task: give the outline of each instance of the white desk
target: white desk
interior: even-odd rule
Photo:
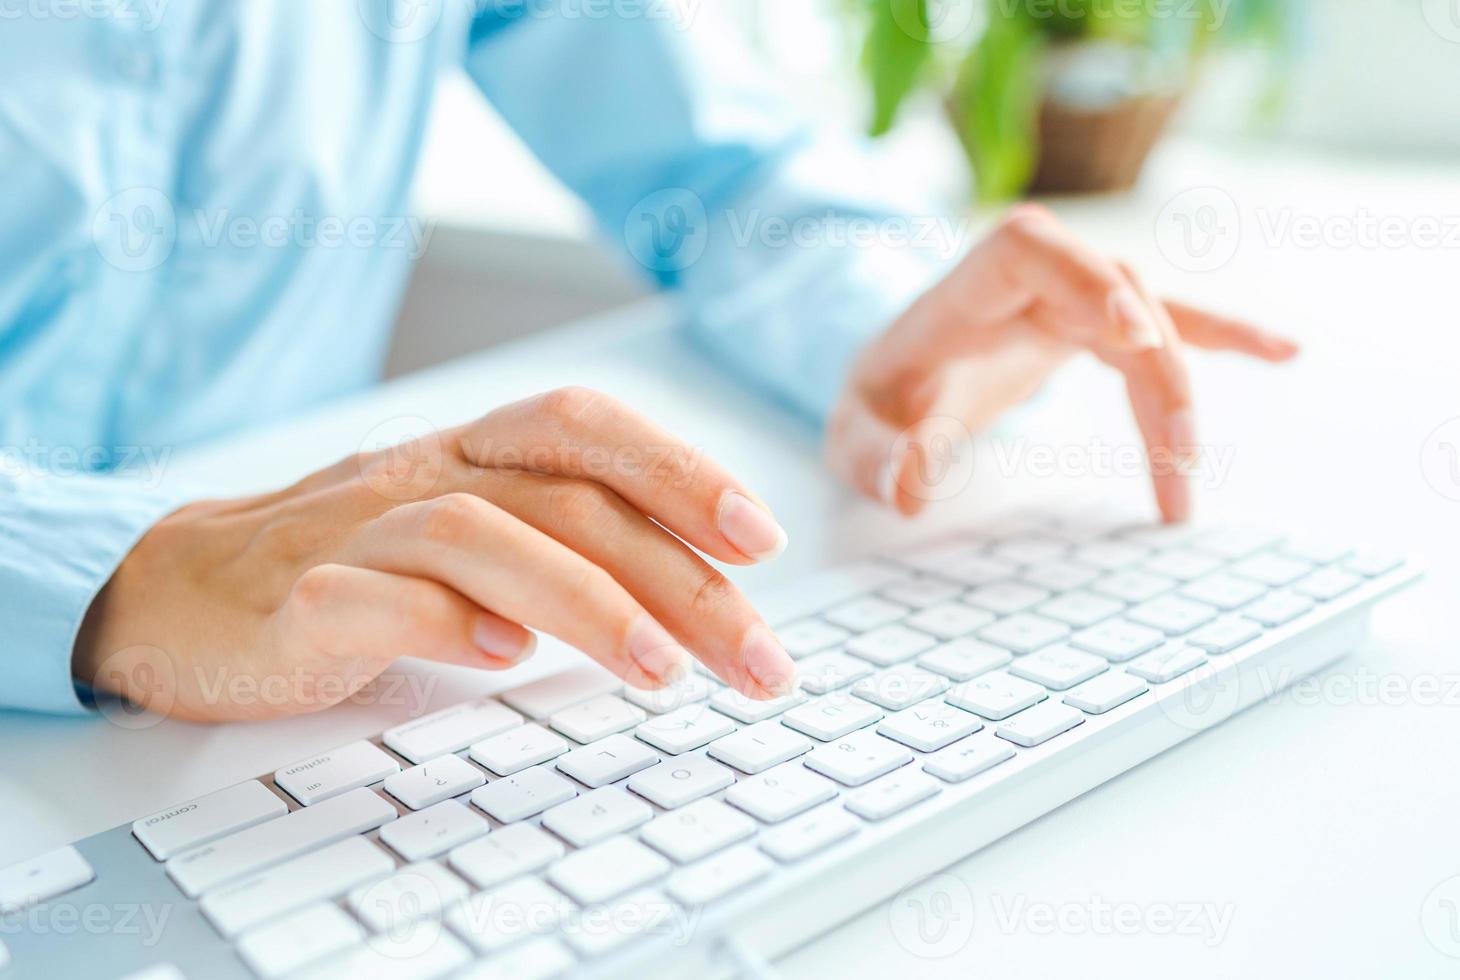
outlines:
[[[1268,242],[1254,212],[1263,205],[1310,215],[1460,215],[1460,194],[1441,176],[1315,169],[1304,161],[1210,161],[1196,174],[1185,156],[1168,162],[1145,193],[1128,201],[1064,208],[1076,226],[1141,264],[1159,285],[1282,325],[1310,345],[1301,362],[1283,372],[1219,357],[1200,361],[1197,377],[1206,441],[1233,455],[1225,481],[1203,493],[1203,508],[1412,549],[1432,564],[1429,581],[1380,609],[1373,643],[1329,672],[1317,693],[1284,695],[1166,754],[964,861],[911,897],[931,912],[925,936],[972,921],[971,939],[951,958],[923,958],[905,899],[868,913],[786,959],[786,975],[1000,977],[1451,976],[1459,964],[1428,943],[1420,921],[1427,894],[1460,871],[1460,702],[1456,704],[1460,506],[1427,482],[1418,463],[1429,433],[1460,412],[1453,248],[1317,249]],[[503,348],[407,379],[274,432],[255,433],[179,460],[171,476],[217,478],[236,491],[272,486],[353,450],[367,430],[393,416],[418,415],[446,425],[504,400],[565,382],[587,383],[623,396],[717,456],[767,496],[790,531],[792,548],[775,566],[735,573],[752,589],[793,581],[802,571],[1012,504],[1113,499],[1138,512],[1148,506],[1143,479],[1003,473],[985,448],[970,491],[911,528],[850,497],[821,474],[811,433],[794,428],[672,341],[663,309],[646,307]],[[143,731],[122,731],[103,721],[0,715],[7,760],[0,787],[7,809],[0,838],[0,864],[76,838],[391,724],[403,708],[346,706],[321,715],[257,725],[207,728],[164,722]],[[1160,257],[1151,222],[1174,191],[1196,184],[1221,183],[1239,202],[1246,229],[1237,256],[1219,272],[1183,275]],[[1080,365],[1008,429],[1006,446],[1133,441],[1115,379]],[[433,705],[518,682],[566,655],[550,648],[515,674],[489,674],[403,662],[400,672],[437,681]],[[1086,916],[1099,903],[1132,908],[1154,928],[1126,935]],[[1183,927],[1186,910],[1207,904],[1228,921],[1221,940]],[[1460,481],[1437,487],[1460,497]]]

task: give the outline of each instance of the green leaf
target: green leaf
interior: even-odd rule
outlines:
[[[864,68],[870,80],[873,99],[873,112],[869,129],[872,135],[881,135],[890,129],[902,104],[918,84],[931,52],[926,0],[875,0],[872,11],[872,21],[863,54]]]
[[[959,133],[974,170],[978,197],[991,201],[1007,200],[1019,196],[1028,186],[1036,167],[1038,113],[1043,94],[1040,69],[1047,38],[1025,19],[994,16],[964,65],[954,97]]]

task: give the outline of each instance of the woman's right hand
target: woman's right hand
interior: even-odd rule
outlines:
[[[576,646],[635,687],[657,688],[684,676],[691,651],[727,684],[751,698],[768,699],[791,689],[795,665],[745,597],[695,550],[732,565],[769,560],[785,547],[785,534],[765,506],[721,467],[606,395],[569,387],[503,407],[472,424],[386,450],[346,459],[286,489],[258,497],[190,504],[158,523],[136,545],[89,610],[76,644],[72,669],[77,680],[173,716],[208,722],[316,711],[349,697],[402,655],[489,669],[509,668],[532,653],[536,629]],[[228,692],[265,690],[270,682],[287,697],[232,697]]]

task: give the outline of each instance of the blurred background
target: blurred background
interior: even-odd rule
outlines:
[[[816,120],[868,135],[893,178],[932,195],[953,214],[973,208],[990,214],[1019,196],[1052,199],[1065,208],[1124,206],[1131,215],[1158,211],[1174,187],[1194,187],[1207,172],[1231,175],[1232,168],[1277,169],[1300,182],[1308,161],[1323,161],[1325,177],[1341,184],[1346,161],[1360,182],[1378,174],[1447,173],[1460,161],[1460,0],[667,0],[691,32],[744,45],[772,82]],[[587,213],[530,155],[464,77],[452,77],[442,88],[416,190],[417,207],[437,228],[416,273],[388,368],[393,375],[629,301],[643,294],[642,282],[598,249]],[[482,161],[488,161],[494,179],[482,181]]]

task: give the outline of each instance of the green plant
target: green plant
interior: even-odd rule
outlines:
[[[861,57],[872,95],[871,134],[880,135],[891,129],[904,102],[917,90],[931,85],[944,96],[974,171],[979,197],[998,200],[1017,196],[1027,186],[1036,166],[1038,115],[1044,95],[1044,67],[1051,49],[1076,42],[1098,40],[1139,48],[1169,63],[1180,62],[1188,70],[1216,39],[1237,37],[1277,43],[1284,34],[1290,0],[980,0],[985,21],[971,44],[943,43],[930,11],[976,0],[850,0],[864,19],[866,32]]]

